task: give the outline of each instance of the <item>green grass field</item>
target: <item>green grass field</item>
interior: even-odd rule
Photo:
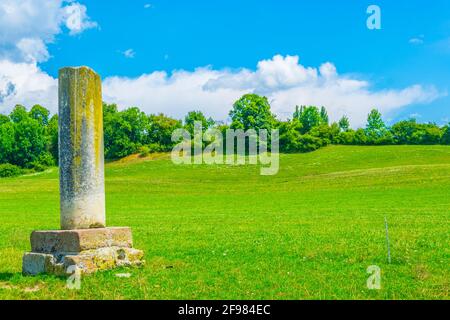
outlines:
[[[135,247],[145,251],[146,267],[109,271],[83,277],[80,290],[68,290],[64,279],[51,276],[25,277],[21,275],[21,259],[24,252],[30,250],[29,235],[35,229],[59,229],[58,173],[56,168],[41,174],[0,180],[0,299],[449,299],[450,225],[450,147],[440,146],[343,147],[333,146],[308,154],[281,155],[279,175],[273,176],[260,176],[258,166],[175,166],[166,155],[146,159],[131,159],[107,164],[106,170],[107,216],[108,226],[130,226],[133,230]],[[368,290],[366,268],[375,264],[382,269],[381,290]],[[384,216],[388,219],[393,264],[387,264]],[[130,278],[118,278],[116,273],[132,273]]]

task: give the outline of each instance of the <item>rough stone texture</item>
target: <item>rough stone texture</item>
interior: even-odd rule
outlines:
[[[75,265],[81,273],[86,274],[93,273],[99,271],[112,269],[117,267],[130,266],[139,266],[143,264],[143,251],[131,248],[117,247],[109,247],[83,251],[77,254],[64,254],[26,253],[23,257],[23,274],[27,275],[52,274],[62,276],[69,274],[68,268]]]
[[[50,254],[61,253],[78,253],[87,250],[113,246],[131,248],[132,246],[132,238],[131,229],[127,227],[118,227],[116,228],[84,229],[76,230],[35,231],[31,235],[31,244],[32,252],[37,253],[46,253]]]
[[[100,76],[88,67],[69,67],[59,70],[59,146],[61,229],[65,230],[94,228],[105,227],[104,161],[103,120],[101,82]]]
[[[75,266],[83,273],[90,273],[122,266],[143,265],[143,252],[132,248],[132,237],[130,228],[105,228],[104,160],[103,121],[101,82],[100,76],[87,67],[61,69],[59,75],[59,151],[61,218],[61,231],[34,231],[31,236],[32,252],[23,255],[23,274],[34,275],[42,273],[61,275],[67,275],[68,267]]]
[[[35,275],[43,273],[50,270],[55,263],[55,260],[52,254],[48,254],[30,253],[26,253],[23,257],[23,273],[30,275]]]

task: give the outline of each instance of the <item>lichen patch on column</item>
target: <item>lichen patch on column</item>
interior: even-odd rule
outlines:
[[[59,73],[59,145],[61,212],[61,229],[66,230],[105,227],[104,164],[103,123],[101,83],[100,76],[88,67],[82,67],[72,68],[62,68]]]

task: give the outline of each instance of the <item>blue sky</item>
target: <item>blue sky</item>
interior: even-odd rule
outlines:
[[[172,71],[179,70],[195,73],[197,68],[208,66],[211,71],[225,70],[229,73],[238,73],[244,69],[255,71],[259,61],[272,59],[275,55],[299,57],[299,64],[305,67],[318,68],[327,61],[336,66],[339,77],[369,82],[370,97],[386,98],[380,94],[396,90],[396,101],[402,98],[403,90],[420,84],[423,96],[428,91],[435,91],[432,98],[412,98],[403,103],[386,102],[386,120],[393,121],[414,115],[421,121],[434,121],[440,123],[450,120],[450,52],[450,1],[444,0],[425,1],[421,0],[372,1],[356,0],[277,1],[267,0],[188,1],[172,0],[113,0],[109,1],[85,0],[76,3],[86,8],[86,18],[98,25],[74,34],[63,24],[60,31],[54,33],[51,40],[44,40],[50,57],[36,61],[37,68],[54,79],[60,67],[70,65],[88,65],[101,74],[104,79],[122,77],[131,81],[158,71],[167,71],[166,86],[171,80]],[[367,7],[375,3],[381,8],[382,30],[370,30],[366,27]],[[163,101],[158,105],[144,106],[152,103],[150,97],[142,103],[145,111],[173,113],[176,107]],[[302,102],[301,97],[294,101],[281,95],[278,91],[287,89],[277,87],[277,93],[252,87],[254,91],[277,97],[277,101]],[[108,94],[114,102],[134,103],[134,100]],[[336,107],[337,112],[351,113],[357,106]],[[208,105],[192,105],[185,108],[198,108],[208,113]],[[207,103],[186,97],[188,103],[199,104]],[[137,90],[145,91],[145,86],[136,86]],[[214,115],[221,115],[225,112],[210,112]],[[287,113],[290,107],[279,112]],[[377,107],[377,101],[370,102]],[[312,99],[304,99],[307,104]]]

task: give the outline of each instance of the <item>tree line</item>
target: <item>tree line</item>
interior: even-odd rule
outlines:
[[[116,159],[137,153],[144,155],[154,152],[166,152],[171,150],[176,143],[171,140],[174,129],[184,128],[193,134],[195,121],[201,122],[204,131],[210,128],[216,128],[224,132],[229,128],[246,130],[279,129],[280,151],[285,153],[310,152],[330,144],[351,145],[421,145],[450,144],[450,125],[440,126],[434,123],[419,123],[414,119],[400,121],[391,126],[386,125],[380,112],[374,109],[369,113],[365,127],[354,130],[350,126],[349,119],[345,116],[336,122],[330,122],[327,111],[324,107],[308,106],[296,106],[291,118],[285,121],[279,121],[272,112],[267,98],[253,94],[246,94],[234,103],[229,114],[231,121],[229,125],[215,121],[199,111],[190,111],[182,121],[160,114],[147,115],[135,106],[119,112],[117,105],[103,103],[105,159]],[[41,171],[58,164],[58,115],[51,115],[49,110],[39,105],[33,106],[29,111],[23,106],[17,105],[9,115],[0,114],[0,177],[17,175],[26,172]]]

